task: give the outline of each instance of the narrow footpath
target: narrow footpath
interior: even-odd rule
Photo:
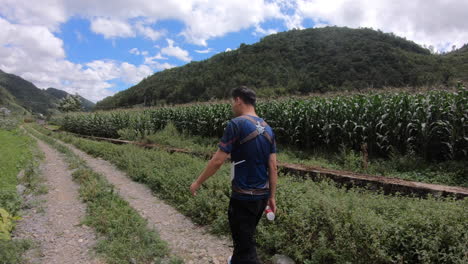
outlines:
[[[232,253],[232,242],[226,238],[220,238],[208,233],[207,227],[201,227],[196,225],[187,217],[183,215],[171,206],[153,195],[151,190],[147,186],[133,181],[123,172],[119,170],[110,162],[92,157],[70,144],[64,144],[68,147],[88,164],[94,171],[103,175],[118,191],[120,196],[124,199],[144,217],[148,220],[150,227],[156,229],[159,233],[161,238],[168,243],[173,254],[182,258],[186,264],[219,264],[226,263],[228,258]]]
[[[78,189],[79,187],[76,183],[72,181],[71,171],[65,161],[63,156],[54,149],[40,140],[36,139],[40,150],[44,153],[45,158],[40,166],[40,170],[48,190],[47,194],[41,195],[36,197],[37,202],[44,201],[37,208],[25,211],[21,221],[19,221],[15,231],[15,236],[19,238],[30,239],[39,242],[39,254],[36,250],[32,250],[26,254],[26,263],[63,264],[94,264],[105,263],[95,256],[92,249],[96,242],[96,237],[91,227],[80,224],[86,213],[86,205],[80,201]]]

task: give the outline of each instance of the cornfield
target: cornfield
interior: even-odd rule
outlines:
[[[468,157],[468,90],[460,88],[457,92],[447,91],[433,91],[422,94],[399,93],[395,94],[376,94],[345,96],[322,98],[293,99],[263,102],[257,105],[257,113],[265,119],[274,130],[279,142],[308,149],[319,148],[330,150],[337,150],[343,147],[358,150],[366,142],[369,154],[376,156],[386,156],[393,152],[418,155],[428,160],[464,159]],[[165,127],[168,122],[173,122],[178,129],[195,135],[220,137],[228,120],[233,117],[229,104],[212,104],[210,105],[197,105],[138,110],[123,110],[89,113],[75,113],[64,115],[60,122],[63,130],[79,134],[118,138],[120,129],[130,129],[141,135],[149,134]]]

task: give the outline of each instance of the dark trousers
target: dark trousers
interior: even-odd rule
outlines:
[[[231,198],[228,211],[228,217],[234,245],[234,250],[231,262],[233,264],[258,264],[260,263],[257,256],[254,237],[257,225],[267,204],[268,199],[253,201],[244,201]]]

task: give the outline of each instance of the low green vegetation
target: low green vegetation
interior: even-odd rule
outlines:
[[[3,240],[9,240],[11,239],[10,232],[13,230],[15,222],[16,221],[20,219],[20,217],[15,217],[8,213],[5,209],[1,208],[0,209],[0,239]]]
[[[280,146],[278,158],[281,162],[293,163],[313,166],[317,166],[330,169],[349,171],[366,174],[397,178],[413,181],[445,185],[468,187],[468,168],[464,160],[459,161],[453,160],[448,161],[432,162],[427,161],[422,158],[409,154],[403,155],[396,153],[391,154],[388,158],[370,158],[367,163],[367,168],[363,163],[364,158],[362,153],[352,150],[343,149],[337,153],[329,153],[325,151],[319,150],[311,152],[298,150],[297,148],[290,148],[286,147],[282,150]]]
[[[451,161],[429,162],[419,157],[410,154],[404,155],[394,153],[386,159],[380,158],[370,158],[367,163],[367,169],[363,165],[363,153],[352,150],[348,150],[344,147],[337,153],[319,149],[312,151],[302,150],[295,146],[278,145],[278,159],[280,162],[300,164],[311,166],[317,166],[330,169],[351,171],[353,172],[391,177],[415,181],[438,184],[457,186],[468,187],[468,168],[465,161]],[[214,137],[208,137],[194,136],[184,132],[179,132],[171,122],[165,128],[149,135],[138,135],[134,133],[135,130],[128,129],[120,130],[119,133],[121,139],[141,141],[147,143],[154,143],[170,147],[185,149],[189,150],[199,155],[208,157],[216,151],[219,139]]]
[[[4,240],[0,239],[0,264],[22,263],[23,259],[22,258],[22,254],[29,249],[34,246],[33,242],[28,240]]]
[[[21,263],[23,253],[34,245],[33,241],[18,239],[11,239],[11,234],[20,218],[19,214],[23,204],[21,195],[17,191],[17,185],[21,184],[24,188],[23,194],[34,193],[39,193],[45,191],[43,187],[40,183],[38,168],[38,161],[41,157],[37,149],[35,142],[17,127],[18,121],[14,119],[2,119],[0,122],[0,218],[0,263]],[[22,176],[17,178],[21,171]]]
[[[21,199],[15,190],[18,183],[17,174],[32,162],[33,156],[30,145],[34,145],[33,140],[17,129],[10,131],[2,130],[0,129],[0,175],[0,208],[4,209],[12,215],[16,215],[21,207]]]
[[[13,131],[17,129],[19,124],[19,120],[16,118],[7,118],[3,117],[5,118],[0,118],[0,130],[5,131]]]
[[[96,250],[105,257],[108,263],[161,263],[161,261],[167,261],[164,263],[182,263],[180,259],[168,257],[169,252],[166,243],[160,239],[159,235],[155,231],[148,228],[147,221],[143,218],[124,200],[118,195],[113,186],[106,181],[104,177],[94,172],[87,166],[85,162],[76,155],[66,146],[45,135],[38,132],[28,126],[27,130],[35,136],[46,142],[65,155],[70,167],[76,170],[72,173],[73,177],[80,185],[80,195],[87,206],[87,212],[85,224],[95,228],[96,231],[104,237],[97,242]]]
[[[169,122],[165,128],[154,133],[142,137],[138,137],[130,140],[140,141],[146,143],[154,143],[176,148],[186,149],[202,154],[211,154],[215,152],[220,138],[211,137],[207,137],[197,136],[191,135],[185,132],[179,132],[173,123]],[[119,133],[120,137],[127,140],[125,133]]]
[[[468,250],[468,199],[458,201],[451,198],[438,199],[434,198],[423,199],[395,196],[387,196],[357,188],[346,190],[326,181],[318,183],[282,175],[279,179],[277,199],[278,209],[277,219],[271,224],[263,218],[258,230],[257,242],[262,251],[270,255],[281,253],[291,256],[300,263],[466,263]],[[198,224],[209,225],[214,233],[227,234],[229,231],[226,213],[230,193],[229,182],[229,169],[226,165],[212,178],[204,184],[196,197],[192,197],[188,189],[191,183],[204,168],[206,161],[190,155],[145,149],[130,145],[115,145],[110,143],[93,141],[69,135],[56,133],[51,135],[73,145],[94,156],[109,160],[119,168],[127,172],[132,179],[146,184],[160,197],[168,201]]]

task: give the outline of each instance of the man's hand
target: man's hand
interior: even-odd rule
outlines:
[[[193,196],[195,196],[197,195],[196,191],[199,189],[200,185],[197,181],[195,181],[191,184],[190,188],[190,192],[191,192]]]
[[[276,203],[275,198],[270,197],[268,201],[268,206],[270,207],[274,214],[276,214]]]

